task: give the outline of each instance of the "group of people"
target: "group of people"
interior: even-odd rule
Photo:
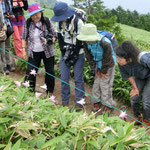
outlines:
[[[14,41],[15,52],[18,57],[22,57],[22,41],[20,36],[21,36],[24,24],[25,23],[24,12],[23,10],[28,10],[28,1],[26,0],[0,0],[0,10],[1,14],[0,16],[1,20],[1,24],[4,26],[1,26],[1,30],[2,32],[6,32],[6,39],[0,43],[0,48],[4,50],[2,51],[1,49],[0,54],[0,69],[2,74],[9,74],[9,71],[14,71],[15,69],[14,64],[13,66],[12,58],[11,58],[9,53],[11,49],[10,37],[12,34]],[[7,51],[4,51],[5,50]]]
[[[132,107],[133,107],[134,116],[138,121],[142,121],[150,127],[150,99],[149,101],[150,94],[149,90],[150,86],[150,54],[139,50],[138,48],[129,41],[125,41],[119,46],[114,49],[110,40],[97,32],[97,27],[93,24],[90,23],[84,24],[83,20],[76,14],[76,9],[69,7],[65,2],[60,2],[53,8],[54,16],[50,19],[44,16],[43,11],[38,4],[33,4],[28,7],[29,12],[26,16],[31,17],[24,22],[24,17],[19,17],[12,20],[15,33],[13,36],[14,40],[16,55],[23,58],[28,61],[28,66],[26,71],[25,82],[29,81],[31,91],[35,92],[36,75],[42,59],[46,70],[45,81],[47,88],[46,92],[48,96],[53,96],[55,84],[54,73],[54,61],[55,51],[53,45],[57,39],[58,41],[61,52],[60,62],[61,86],[62,106],[69,106],[70,90],[69,82],[70,76],[70,70],[73,66],[75,86],[75,107],[77,111],[82,109],[82,106],[79,102],[85,98],[85,92],[83,75],[85,58],[88,60],[92,71],[94,71],[95,78],[92,92],[93,96],[91,100],[93,104],[93,111],[96,112],[103,106],[103,112],[111,111],[115,104],[113,100],[112,93],[113,84],[115,69],[115,64],[117,61],[122,77],[123,78],[128,79],[133,88],[130,93]],[[27,5],[27,1],[23,0],[20,6],[26,10]],[[141,114],[140,107],[140,103],[141,97],[143,102],[143,115]],[[1,30],[6,30],[5,27],[6,22],[2,23]],[[3,52],[0,51],[1,56],[0,63],[2,67]],[[57,30],[54,27],[51,21],[56,22]],[[16,42],[18,37],[21,39],[22,43]],[[24,24],[23,31],[20,25]],[[104,104],[98,100],[98,99],[102,100]],[[138,122],[134,123],[138,125]],[[19,19],[20,21],[16,23]],[[16,35],[16,30],[18,31]],[[7,40],[3,42],[6,43]],[[1,48],[2,42],[0,46]]]

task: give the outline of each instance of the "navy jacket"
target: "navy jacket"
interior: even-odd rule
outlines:
[[[127,65],[121,66],[119,64],[120,73],[121,71],[122,78],[127,79],[130,77],[132,77],[132,76],[139,79],[145,79],[149,77],[150,77],[150,53],[142,52],[141,52],[138,57],[138,62],[136,63],[132,63]]]

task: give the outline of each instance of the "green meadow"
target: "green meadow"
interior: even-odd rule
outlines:
[[[120,26],[122,30],[122,34],[125,36],[126,40],[130,40],[136,44],[141,50],[150,51],[150,32],[140,29],[125,25],[121,24],[120,25]]]

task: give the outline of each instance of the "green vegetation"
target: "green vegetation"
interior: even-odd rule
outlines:
[[[149,31],[150,31],[150,14],[139,14],[136,10],[132,11],[128,10],[124,10],[121,6],[118,6],[116,9],[108,10],[108,14],[111,16],[114,16],[114,14],[117,18],[117,22],[120,23],[124,24],[138,28],[143,29]]]
[[[56,0],[29,0],[29,4],[38,3],[41,7],[46,8],[53,8],[57,2]]]
[[[130,40],[136,44],[139,48],[139,49],[147,51],[150,51],[150,32],[140,29],[126,25],[120,24],[121,30],[122,28],[122,33],[128,41],[129,40]]]
[[[70,113],[68,107],[58,107],[48,99],[36,98],[33,93],[30,93],[28,89],[22,86],[17,88],[14,83],[14,79],[11,79],[6,76],[0,76],[0,142],[0,149],[9,150],[9,149],[14,150],[64,150],[82,150],[80,149],[89,150],[112,150],[114,149],[119,150],[123,149],[134,150],[132,149],[141,150],[146,150],[150,148],[150,144],[149,143],[150,137],[146,135],[145,129],[143,128],[136,129],[133,127],[133,123],[128,123],[122,120],[118,117],[108,117],[106,113],[103,117],[103,115],[99,115],[96,119],[93,113],[88,116],[86,112],[82,112],[78,113],[74,111]]]

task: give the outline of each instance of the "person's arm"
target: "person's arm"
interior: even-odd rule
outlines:
[[[22,58],[26,60],[27,60],[26,49],[26,45],[27,41],[26,43],[27,37],[27,21],[24,25],[23,31],[21,36],[22,42],[23,54]]]
[[[128,79],[133,88],[130,92],[130,96],[131,98],[137,95],[138,97],[139,95],[139,91],[137,87],[136,83],[133,77],[129,77]]]
[[[103,44],[101,45],[103,49],[103,53],[102,66],[101,70],[99,71],[97,75],[100,75],[100,79],[101,77],[104,81],[105,78],[109,78],[109,74],[107,74],[109,68],[113,67],[114,65],[114,61],[112,55],[112,50],[111,45],[107,42],[103,42],[105,43],[101,43]]]
[[[54,26],[50,20],[50,29],[51,27],[50,31],[52,31],[53,39],[53,43],[57,40],[58,36],[55,28],[54,27]]]
[[[87,47],[87,46],[86,42],[85,44],[84,42],[84,48],[85,56],[86,58],[89,63],[91,70],[91,74],[94,75],[95,74],[95,70],[96,64],[94,60],[93,59],[92,53],[91,55]]]
[[[22,0],[23,4],[24,4],[23,8],[24,10],[28,10],[28,0]]]
[[[25,39],[22,39],[22,50],[23,48],[22,57],[23,59],[27,60],[26,49],[26,43]]]

